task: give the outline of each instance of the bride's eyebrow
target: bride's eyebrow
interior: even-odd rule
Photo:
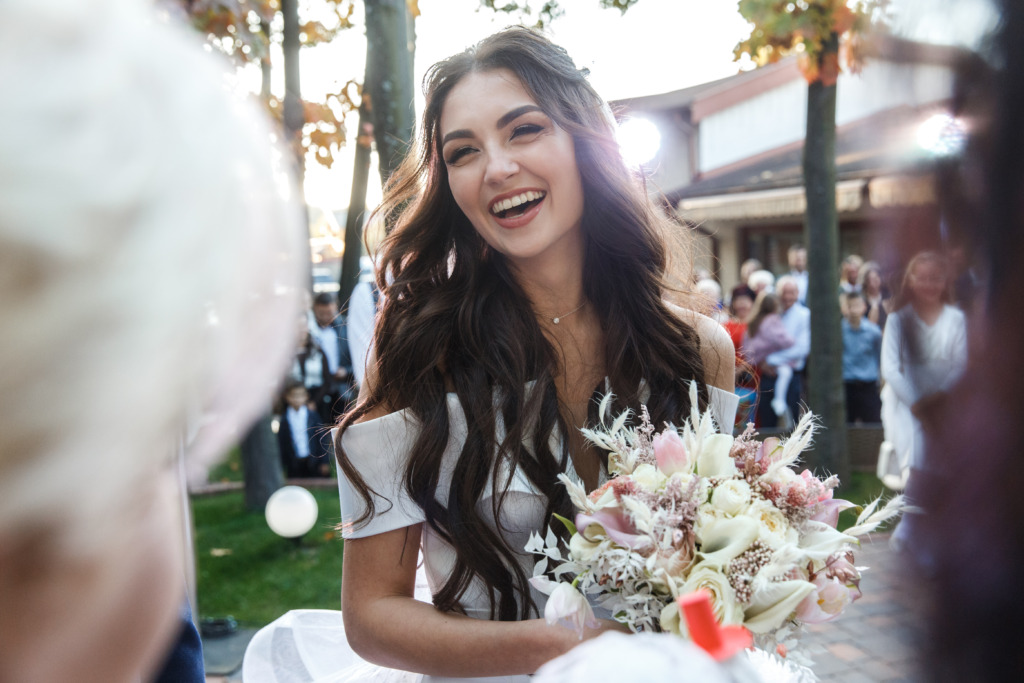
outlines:
[[[518,107],[501,116],[497,121],[495,127],[500,130],[519,117],[527,113],[538,111],[543,111],[539,106],[530,104]],[[450,132],[443,136],[442,142],[442,146],[454,139],[474,137],[472,133],[469,129],[460,129]]]
[[[499,118],[496,124],[496,128],[499,129],[503,128],[518,117],[530,112],[537,111],[542,111],[540,107],[536,105],[524,105],[510,111]]]

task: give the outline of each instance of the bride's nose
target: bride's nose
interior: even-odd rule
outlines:
[[[515,174],[519,171],[519,166],[513,157],[503,150],[489,155],[485,171],[485,182],[492,185],[499,185]]]

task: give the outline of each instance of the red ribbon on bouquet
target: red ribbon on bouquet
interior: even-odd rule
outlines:
[[[720,626],[711,608],[711,595],[705,590],[701,589],[677,599],[679,610],[685,617],[691,639],[717,661],[725,661],[740,651],[753,645],[753,635],[744,626]]]

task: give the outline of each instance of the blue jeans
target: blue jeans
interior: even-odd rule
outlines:
[[[205,683],[205,676],[201,641],[199,634],[192,621],[190,608],[186,601],[181,611],[181,628],[177,639],[168,653],[164,664],[153,683]]]

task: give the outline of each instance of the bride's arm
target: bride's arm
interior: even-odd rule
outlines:
[[[541,619],[513,622],[485,621],[457,614],[438,612],[431,605],[412,599],[422,524],[345,542],[342,593],[342,609],[347,637],[354,651],[368,661],[387,667],[439,676],[459,677],[531,674],[545,662],[566,652],[579,642],[575,632],[560,626],[550,627]],[[594,637],[602,631],[588,631],[586,637]]]
[[[533,673],[543,663],[566,652],[580,642],[575,632],[561,626],[549,627],[543,619],[514,622],[487,621],[439,611],[413,598],[422,524],[414,524],[382,533],[345,540],[343,565],[342,606],[346,635],[353,650],[363,658],[378,665],[414,672],[453,677],[490,676]],[[373,351],[359,398],[363,401],[377,381]],[[363,417],[361,422],[387,415],[387,408],[379,407]],[[605,621],[600,630],[587,630],[585,638],[593,637],[617,625]]]

